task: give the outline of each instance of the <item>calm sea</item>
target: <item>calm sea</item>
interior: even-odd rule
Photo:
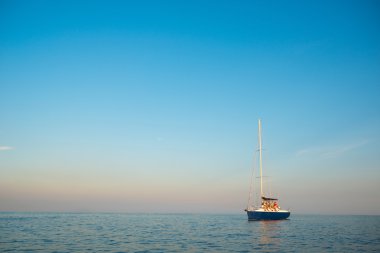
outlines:
[[[0,213],[0,252],[380,252],[380,216],[330,216],[292,215],[290,220],[278,221],[254,221],[248,222],[245,213],[238,215],[158,214],[59,213]]]

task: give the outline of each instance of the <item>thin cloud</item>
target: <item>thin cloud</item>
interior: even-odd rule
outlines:
[[[313,155],[314,156],[318,156],[322,158],[333,158],[344,155],[346,153],[361,147],[369,143],[369,141],[367,140],[361,140],[355,142],[343,145],[328,146],[316,147],[311,147],[303,149],[300,150],[296,152],[296,157],[300,157]]]
[[[15,149],[13,147],[7,146],[0,146],[0,151],[3,151]]]

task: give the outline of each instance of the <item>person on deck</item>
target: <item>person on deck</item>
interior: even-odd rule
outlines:
[[[277,202],[274,202],[274,207],[275,211],[278,211],[278,206]]]

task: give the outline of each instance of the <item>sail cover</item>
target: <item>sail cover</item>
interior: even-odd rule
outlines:
[[[268,201],[274,200],[272,201],[277,200],[279,199],[271,198],[263,197],[262,195],[262,199]]]

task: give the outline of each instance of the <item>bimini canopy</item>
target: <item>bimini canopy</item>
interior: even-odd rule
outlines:
[[[272,201],[279,200],[274,198],[269,198],[265,197],[262,196],[262,200],[268,201]]]

